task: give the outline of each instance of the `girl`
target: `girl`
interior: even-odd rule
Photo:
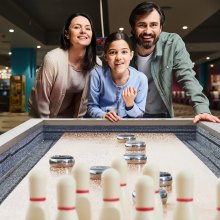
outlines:
[[[147,78],[144,74],[129,66],[131,60],[133,56],[133,54],[129,37],[124,32],[116,32],[109,35],[106,40],[104,46],[104,57],[108,65],[107,67],[96,67],[91,71],[90,80],[90,90],[88,106],[88,114],[94,118],[105,118],[112,122],[116,122],[122,118],[129,118],[142,117],[144,113],[148,88],[148,82]]]
[[[31,94],[29,101],[29,113],[32,117],[57,118],[55,117],[64,118],[81,117],[86,113],[87,101],[87,85],[89,73],[96,64],[96,39],[92,22],[88,15],[81,13],[77,13],[71,15],[67,20],[61,34],[60,47],[51,51],[45,56],[44,61],[37,74],[35,86]]]

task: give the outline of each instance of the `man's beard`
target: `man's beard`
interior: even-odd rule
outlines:
[[[156,45],[156,44],[158,40],[160,38],[153,34],[140,34],[139,36],[135,35],[135,39],[136,43],[145,49],[149,49]],[[144,36],[149,36],[153,38],[155,39],[152,41],[145,41],[141,38]]]

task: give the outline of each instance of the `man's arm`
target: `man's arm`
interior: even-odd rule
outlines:
[[[177,82],[181,85],[185,92],[187,97],[189,97],[192,104],[192,106],[196,115],[193,121],[196,123],[200,121],[207,121],[220,123],[220,120],[216,117],[211,114],[209,107],[209,103],[208,98],[204,95],[202,91],[203,89],[196,78],[195,79],[195,74],[196,74],[193,69],[193,65],[188,52],[187,51],[184,43],[180,36],[177,40],[176,45],[176,51],[174,59],[174,70],[176,73]]]

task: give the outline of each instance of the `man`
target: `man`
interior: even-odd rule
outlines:
[[[175,74],[177,81],[185,91],[187,97],[189,97],[195,113],[194,123],[204,120],[207,121],[220,123],[220,119],[212,115],[211,114],[209,108],[209,102],[206,96],[202,92],[202,88],[198,81],[196,80],[192,62],[186,49],[183,41],[178,34],[173,33],[161,32],[165,21],[165,15],[161,8],[157,5],[151,2],[143,2],[136,6],[131,13],[129,20],[132,31],[132,37],[134,45],[134,50],[136,55],[133,59],[131,64],[139,70],[145,73],[148,78],[149,88],[144,117],[147,118],[165,118],[174,117],[174,114],[172,102],[172,89],[173,73]]]

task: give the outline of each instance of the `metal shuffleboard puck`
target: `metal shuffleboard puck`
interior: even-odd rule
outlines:
[[[111,167],[107,166],[91,166],[90,169],[90,179],[95,180],[100,180],[101,178],[102,173],[107,169]]]
[[[117,134],[117,139],[119,142],[123,142],[124,143],[128,141],[136,140],[136,139],[135,135],[131,134],[119,134],[118,136]]]
[[[129,141],[125,143],[126,150],[129,151],[145,151],[146,146],[145,142],[141,141]]]
[[[147,156],[143,153],[125,153],[123,156],[123,157],[127,162],[129,164],[145,164],[147,160]]]
[[[167,197],[168,197],[167,193],[165,189],[160,188],[160,195],[162,202],[162,203],[164,206],[167,202]],[[136,196],[136,192],[134,191],[133,190],[132,195],[133,203],[135,203]]]
[[[69,168],[74,166],[75,162],[75,160],[73,156],[67,155],[57,155],[50,157],[49,162],[51,168]]]
[[[167,197],[167,191],[165,190],[166,189],[160,188],[160,194],[163,206],[164,205],[167,203],[167,199],[168,195]]]
[[[167,189],[167,190],[171,190],[172,188],[172,177],[170,173],[166,172],[160,172],[160,187],[163,187]]]

